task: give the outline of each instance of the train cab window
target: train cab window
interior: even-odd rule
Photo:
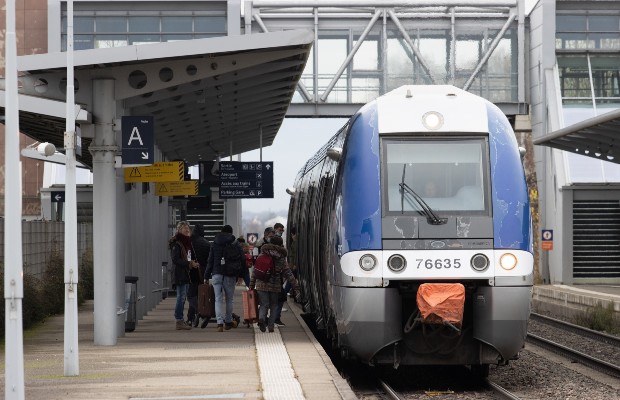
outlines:
[[[416,139],[383,139],[383,194],[387,196],[386,211],[392,213],[408,213],[422,211],[422,205],[414,198],[418,196],[435,211],[446,214],[488,214],[487,188],[488,176],[488,147],[485,138],[469,138],[457,139],[451,138]]]

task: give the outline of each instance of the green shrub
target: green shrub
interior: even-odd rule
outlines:
[[[63,254],[59,251],[55,249],[51,251],[48,264],[43,278],[44,282],[43,291],[44,298],[47,305],[47,315],[60,314],[64,312],[64,259]]]
[[[577,324],[581,325],[594,330],[612,333],[618,331],[619,324],[615,317],[615,313],[613,307],[613,303],[608,303],[607,307],[604,307],[600,301],[595,306],[588,310],[585,315],[581,316],[576,319]]]
[[[23,290],[24,288],[24,296],[22,304],[23,314],[23,329],[27,329],[32,327],[44,319],[48,314],[46,305],[44,301],[40,301],[43,299],[43,286],[40,280],[30,273],[24,273]]]
[[[83,253],[82,258],[80,269],[79,282],[79,287],[78,291],[81,293],[80,298],[90,300],[94,299],[94,293],[93,256],[93,251],[89,248]]]

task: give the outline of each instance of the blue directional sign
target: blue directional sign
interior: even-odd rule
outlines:
[[[154,163],[154,120],[152,116],[123,116],[121,120],[122,140],[122,162],[124,167],[150,165]]]
[[[273,181],[273,162],[227,162],[221,161],[219,164],[219,183],[220,181],[219,194],[219,198],[244,198],[248,199],[255,198],[274,198]]]

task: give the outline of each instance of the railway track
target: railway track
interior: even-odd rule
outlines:
[[[616,346],[620,349],[620,337],[607,334],[577,325],[536,313],[530,313],[530,319],[567,331],[604,343],[611,345]]]
[[[493,391],[493,398],[497,399],[514,400],[520,400],[520,398],[506,389],[486,378],[482,380],[485,386]],[[379,383],[384,393],[389,399],[394,400],[404,400],[406,397],[402,394],[399,393],[391,387],[388,383],[383,380],[379,379]]]
[[[527,336],[527,341],[531,343],[577,362],[604,373],[617,378],[620,378],[620,366],[601,360],[565,346],[551,340],[546,339],[536,335],[528,333]]]

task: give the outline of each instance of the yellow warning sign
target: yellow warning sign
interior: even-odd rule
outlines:
[[[184,165],[183,161],[175,161],[171,162],[157,162],[149,166],[124,168],[124,178],[126,183],[143,182],[162,182],[183,181],[184,177]]]
[[[190,181],[166,182],[160,182],[156,183],[155,196],[173,196],[198,195],[198,180],[194,180]]]

